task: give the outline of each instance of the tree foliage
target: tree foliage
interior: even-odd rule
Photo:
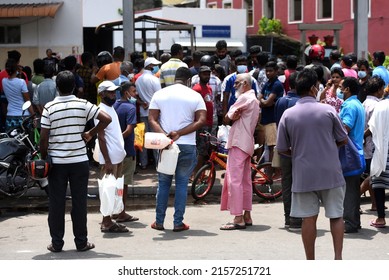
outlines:
[[[258,34],[263,35],[265,35],[271,33],[281,34],[282,32],[282,25],[280,20],[278,19],[270,19],[265,16],[264,15],[258,23],[259,27]]]

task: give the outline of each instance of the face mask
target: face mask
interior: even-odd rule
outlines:
[[[107,96],[106,96],[102,99],[104,100],[106,105],[111,106],[116,102],[116,99],[112,99]]]
[[[247,70],[247,65],[238,65],[237,68],[237,72],[240,73],[245,73]]]
[[[155,74],[159,71],[159,66],[155,65],[154,67],[153,65],[152,73]]]
[[[367,75],[368,74],[364,71],[358,71],[358,77],[361,79],[365,78]]]
[[[131,96],[131,97],[127,99],[129,102],[135,104],[137,100],[137,99]]]
[[[131,74],[128,74],[127,78],[131,81],[134,77],[134,73],[129,73]]]
[[[336,93],[338,98],[340,99],[344,99],[344,93],[338,88],[337,87]]]

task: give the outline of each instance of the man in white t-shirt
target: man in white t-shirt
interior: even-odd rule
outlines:
[[[110,81],[103,81],[98,88],[98,93],[101,98],[101,102],[98,108],[111,116],[112,122],[102,131],[98,133],[99,147],[100,148],[99,155],[99,163],[101,166],[100,179],[107,174],[113,174],[115,178],[119,178],[123,176],[122,168],[122,164],[126,154],[124,147],[124,142],[118,117],[113,105],[116,101],[116,91],[119,87],[114,84]],[[115,222],[111,218],[111,216],[104,216],[101,225],[101,232],[123,233],[129,231],[126,226]],[[95,125],[99,124],[95,119]]]
[[[164,133],[174,141],[178,146],[180,150],[175,175],[174,227],[173,231],[177,232],[190,229],[188,225],[183,223],[185,209],[187,196],[187,187],[190,176],[197,162],[196,137],[196,131],[205,125],[206,121],[206,107],[202,96],[190,88],[191,82],[191,71],[185,67],[179,67],[176,72],[174,84],[160,90],[155,93],[150,103],[149,110],[149,122],[153,131]],[[173,176],[158,172],[158,183],[156,213],[156,221],[150,226],[154,229],[159,230],[164,230],[164,221],[168,204],[169,192],[172,182]]]

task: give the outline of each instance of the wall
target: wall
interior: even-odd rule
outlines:
[[[33,17],[20,19],[22,37],[21,44],[9,45],[0,45],[0,52],[1,60],[5,60],[7,50],[18,49],[22,53],[21,63],[25,65],[32,65],[33,60],[38,57],[42,58],[46,56],[45,52],[47,48],[52,48],[54,52],[61,53],[63,57],[72,53],[72,49],[82,51],[83,42],[82,37],[82,0],[65,0],[63,5],[59,9],[55,18],[43,18]],[[34,0],[13,0],[12,4],[29,3],[34,3]],[[10,21],[7,19],[0,19],[0,23]]]
[[[140,12],[135,15],[138,16],[146,14],[150,16],[163,18],[171,20],[183,21],[192,24],[196,27],[196,38],[198,39],[202,37],[202,31],[201,27],[204,25],[227,25],[231,26],[231,38],[218,38],[221,39],[229,39],[239,41],[243,43],[242,51],[246,51],[245,37],[246,33],[246,28],[245,24],[246,20],[246,14],[244,10],[238,10],[234,9],[228,10],[212,9],[190,8],[171,8],[165,7],[158,10],[153,10],[145,12]],[[160,31],[160,37],[161,39],[160,50],[169,51],[171,46],[175,41],[177,39],[187,38],[189,41],[189,36],[188,32],[184,31],[180,33],[179,31]],[[147,38],[156,38],[156,33],[151,31],[146,33]],[[148,44],[148,51],[155,51],[155,45],[152,43]],[[141,49],[139,44],[136,47],[137,50]],[[137,39],[140,35],[136,32]],[[212,50],[216,49],[213,46]]]
[[[302,23],[339,23],[343,24],[343,28],[340,32],[340,41],[338,45],[343,48],[345,53],[354,51],[354,20],[351,15],[351,0],[333,0],[333,19],[325,21],[316,21],[316,4],[317,0],[303,0],[303,18]],[[370,0],[371,4],[371,15],[368,20],[369,28],[368,39],[368,47],[370,54],[377,50],[382,50],[389,55],[389,36],[386,36],[389,23],[389,17],[387,11],[389,11],[389,1],[385,0]],[[296,23],[288,23],[289,0],[274,0],[275,4],[275,18],[280,19],[284,29],[285,34],[300,41],[300,33]],[[263,0],[253,0],[254,6],[254,26],[245,28],[248,35],[255,35],[258,31],[258,22],[262,17],[262,4]],[[307,36],[314,34],[318,36],[322,41],[324,36],[334,33],[330,30],[326,31],[307,31]],[[207,3],[217,3],[217,8],[222,8],[222,4],[223,0],[207,0]],[[235,8],[241,7],[243,0],[232,0],[233,6]]]

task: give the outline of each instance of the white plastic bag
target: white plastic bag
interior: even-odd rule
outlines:
[[[222,125],[218,127],[217,137],[219,141],[223,143],[224,142],[226,143],[228,139],[229,132],[231,127],[230,125]]]
[[[105,175],[102,179],[98,179],[99,192],[100,202],[100,211],[103,216],[109,216],[114,214],[118,214],[124,209],[123,202],[123,177],[116,179],[112,174],[108,174],[110,175]]]
[[[99,142],[98,137],[95,141],[95,146],[93,152],[93,159],[97,162],[99,162],[99,152],[100,154]]]
[[[123,176],[121,177],[116,179],[116,185],[115,196],[115,200],[113,212],[112,214],[118,214],[122,212],[124,208],[123,201],[123,190],[124,178]]]
[[[162,173],[169,175],[174,175],[175,173],[176,168],[178,159],[178,156],[180,152],[180,150],[177,144],[176,143],[172,143],[167,149],[160,150],[158,163],[157,168],[157,172]]]

